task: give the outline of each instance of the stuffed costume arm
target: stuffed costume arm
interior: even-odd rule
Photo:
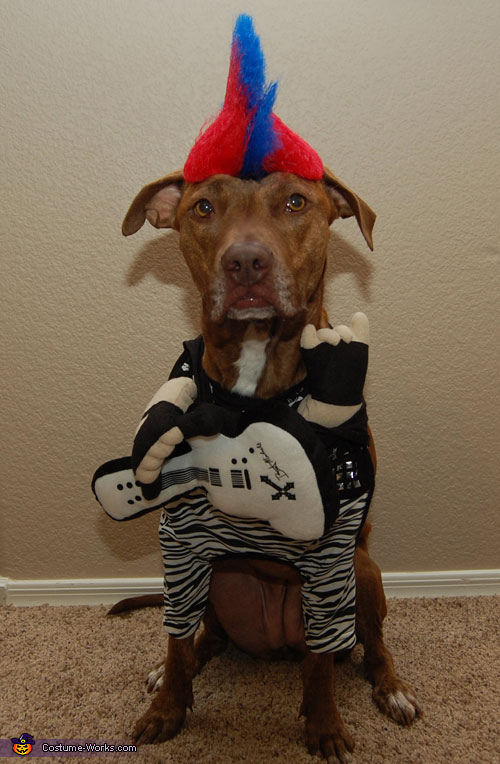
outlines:
[[[182,417],[195,400],[197,396],[197,387],[192,378],[181,376],[167,381],[162,385],[148,405],[135,434],[132,455],[132,464],[136,477],[143,485],[148,487],[149,498],[153,498],[159,491],[159,486],[155,486],[159,476],[164,461],[170,456],[176,445],[184,439],[184,435],[179,426]]]
[[[198,395],[197,387],[193,379],[182,376],[171,378],[161,387],[150,402],[136,431],[132,450],[131,463],[135,477],[141,484],[143,496],[148,500],[154,499],[160,494],[162,487],[162,468],[167,460],[175,454],[176,446],[196,436],[208,437],[220,434],[228,425],[231,430],[228,414],[222,407],[209,403],[202,403],[193,409],[188,411],[196,400]]]
[[[366,315],[359,312],[353,316],[350,327],[340,325],[332,329],[326,328],[317,330],[311,323],[304,328],[301,339],[301,349],[309,380],[310,392],[299,405],[298,411],[307,421],[329,428],[339,427],[353,417],[363,406],[363,390],[368,363],[369,323]]]

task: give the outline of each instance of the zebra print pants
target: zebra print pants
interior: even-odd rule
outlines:
[[[196,489],[162,510],[159,533],[164,566],[164,598],[165,608],[164,623],[168,632],[176,638],[185,638],[194,633],[199,626],[206,607],[211,574],[211,561],[218,557],[240,555],[272,558],[294,564],[303,577],[302,604],[307,646],[314,652],[331,652],[352,647],[355,643],[355,581],[353,561],[356,538],[368,509],[369,497],[368,492],[356,499],[342,501],[338,518],[329,531],[317,541],[299,542],[286,538],[264,521],[229,516],[211,506],[203,489]]]

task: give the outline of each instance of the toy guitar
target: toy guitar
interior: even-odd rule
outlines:
[[[326,449],[308,423],[294,410],[283,404],[276,404],[256,414],[228,411],[212,404],[200,404],[185,416],[190,417],[190,430],[199,433],[182,441],[163,464],[157,486],[158,495],[148,499],[148,489],[137,480],[129,457],[107,462],[96,471],[92,485],[95,496],[109,516],[117,520],[127,520],[158,509],[196,488],[204,488],[213,506],[231,516],[268,521],[279,532],[292,539],[309,540],[319,538],[334,521],[338,513],[339,503],[332,466]]]

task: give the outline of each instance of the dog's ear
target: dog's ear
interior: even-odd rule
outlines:
[[[184,180],[182,171],[177,171],[145,186],[134,199],[124,219],[122,226],[123,235],[128,236],[137,232],[142,226],[146,219],[156,228],[175,228],[177,208],[182,195]]]
[[[339,216],[345,218],[355,216],[361,231],[370,249],[373,250],[373,246],[372,233],[376,217],[376,215],[370,207],[341,181],[325,166],[323,180],[332,202]]]

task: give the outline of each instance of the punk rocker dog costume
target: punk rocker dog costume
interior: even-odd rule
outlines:
[[[268,558],[293,564],[302,576],[302,604],[306,642],[313,652],[334,652],[355,645],[355,583],[353,559],[356,540],[367,513],[374,488],[373,468],[368,449],[369,437],[363,391],[368,359],[367,318],[357,313],[353,320],[353,336],[346,341],[331,329],[328,341],[310,343],[305,328],[300,348],[307,374],[303,382],[268,401],[228,392],[207,376],[202,365],[204,346],[202,337],[187,342],[168,379],[150,403],[136,433],[131,457],[109,461],[96,471],[92,485],[96,497],[110,517],[123,521],[161,508],[160,541],[164,565],[165,627],[177,638],[189,637],[199,626],[206,607],[213,560],[223,557],[243,556]],[[223,109],[213,124],[199,137],[186,162],[184,176],[187,182],[197,182],[218,172],[256,179],[278,170],[314,180],[321,179],[324,167],[316,152],[272,113],[277,85],[265,86],[263,57],[249,17],[239,17],[235,30],[226,96]],[[339,426],[322,420],[321,411],[344,406],[352,414]],[[321,414],[307,416],[312,409]]]

